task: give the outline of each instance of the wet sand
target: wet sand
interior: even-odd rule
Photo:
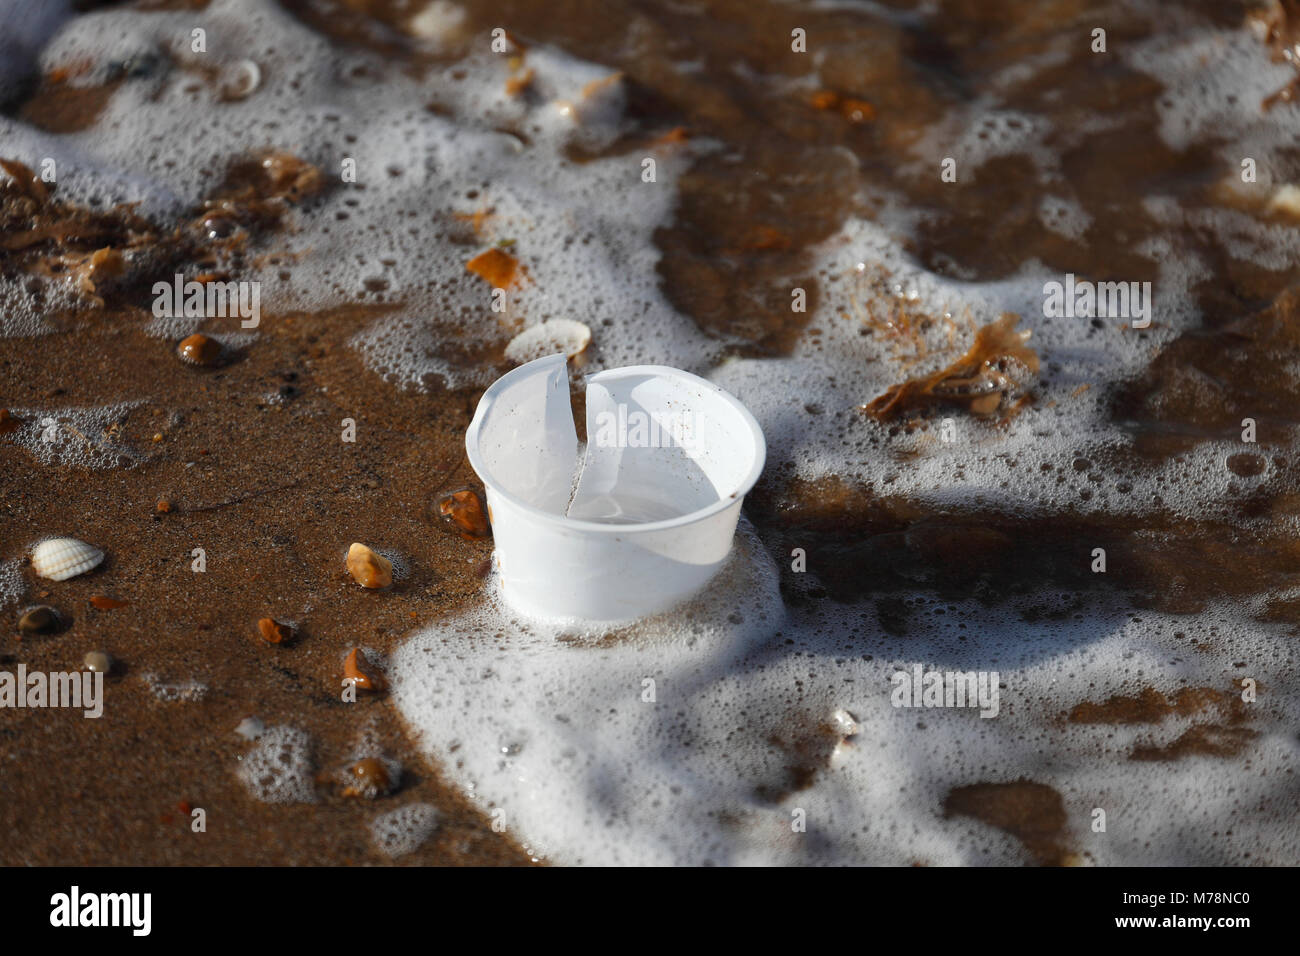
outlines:
[[[109,556],[95,572],[55,585],[23,568],[24,598],[6,612],[0,667],[74,671],[91,649],[113,654],[105,718],[86,721],[73,711],[6,711],[0,721],[0,828],[22,837],[0,848],[0,864],[384,864],[365,827],[378,812],[420,800],[442,810],[443,826],[402,864],[529,864],[529,855],[439,777],[382,693],[344,704],[339,693],[343,654],[358,644],[388,654],[420,623],[450,615],[481,599],[492,542],[447,534],[436,515],[440,495],[476,484],[462,445],[479,390],[403,390],[373,373],[348,341],[386,305],[367,301],[327,312],[265,315],[256,340],[213,370],[183,365],[171,341],[148,335],[128,287],[108,295],[105,308],[57,317],[58,334],[0,340],[0,407],[52,409],[101,405],[130,394],[142,403],[114,417],[112,434],[84,436],[122,456],[125,467],[101,470],[45,465],[0,435],[0,558],[17,558],[41,535],[67,533],[101,546]],[[781,356],[805,333],[819,295],[807,248],[833,234],[853,205],[851,178],[871,173],[935,214],[913,253],[931,269],[997,279],[1035,256],[1051,268],[1133,279],[1156,279],[1151,263],[1134,251],[1156,228],[1132,212],[1154,181],[1193,206],[1212,203],[1209,145],[1175,154],[1159,141],[1149,102],[1160,93],[1150,79],[1079,53],[1009,99],[1067,124],[1110,111],[1121,120],[1088,150],[1067,151],[1062,161],[1096,225],[1087,243],[1067,241],[1040,224],[1033,169],[1018,155],[989,161],[975,186],[958,191],[896,173],[894,158],[953,102],[975,95],[995,70],[1085,20],[1082,3],[942,3],[941,28],[905,30],[849,10],[801,11],[776,3],[711,3],[711,29],[677,3],[465,3],[473,32],[503,25],[525,42],[545,42],[627,73],[634,127],[612,152],[680,127],[726,146],[697,160],[681,180],[673,224],[656,235],[660,280],[674,306],[719,340],[721,355]],[[1156,464],[1239,429],[1239,406],[1251,406],[1260,442],[1226,467],[1246,476],[1272,462],[1270,477],[1233,502],[1241,521],[1276,514],[1276,533],[1242,532],[1235,520],[1191,520],[1152,502],[1141,518],[1062,514],[1045,523],[996,510],[945,511],[846,481],[801,482],[770,468],[746,508],[773,555],[801,545],[819,557],[820,588],[788,588],[787,602],[871,601],[883,632],[906,637],[915,596],[977,596],[993,608],[1044,583],[1078,594],[1111,593],[1131,607],[1194,615],[1212,601],[1265,599],[1261,621],[1300,633],[1300,603],[1267,598],[1292,582],[1300,549],[1285,528],[1300,510],[1291,430],[1300,420],[1291,378],[1272,359],[1300,344],[1300,315],[1291,272],[1259,269],[1217,256],[1204,244],[1214,270],[1196,292],[1207,319],[1117,392],[1110,415],[1132,432],[1139,455]],[[321,778],[315,805],[267,805],[252,799],[234,772],[249,746],[232,731],[248,715],[309,730],[318,773],[335,774],[348,763],[359,728],[370,724],[405,771],[394,794],[373,802],[343,796],[336,778]],[[975,817],[1020,839],[1030,863],[1074,862],[1052,787],[972,782],[933,811]],[[1131,760],[1234,759],[1253,745],[1247,718],[1217,699],[1231,687],[1207,688],[1197,702],[1105,701],[1061,721],[1152,723],[1181,705],[1205,719],[1187,738],[1133,752]],[[392,26],[404,20],[402,4],[285,4],[336,43],[369,45],[417,72],[428,62]],[[71,97],[48,78],[8,111],[55,133],[87,127],[111,88]],[[786,21],[831,39],[820,67],[823,86],[872,105],[869,122],[776,81],[798,78]],[[348,577],[342,558],[353,540],[401,553],[410,565],[389,591],[365,592]],[[33,603],[51,603],[69,622],[58,635],[19,637],[16,612]],[[1134,570],[1118,580],[1088,573],[1070,544],[1085,537]],[[202,700],[160,701],[145,676],[205,684]],[[298,624],[290,645],[266,645],[256,627],[266,615]],[[1134,464],[1078,459],[1073,470],[1101,483]],[[1189,368],[1213,380],[1217,404],[1179,389]],[[1248,655],[1197,632],[1191,617],[1188,641],[1205,654]],[[1204,3],[1223,23],[1241,23],[1247,5]],[[809,312],[789,312],[791,283],[810,288]],[[1112,43],[1147,26],[1115,14]],[[207,833],[190,833],[188,807],[207,811]],[[467,346],[461,360],[504,368],[500,356],[476,356]],[[126,602],[113,610],[93,607],[94,595]],[[356,422],[356,442],[341,441],[344,418]],[[193,548],[205,550],[206,571],[191,570]],[[682,59],[703,63],[691,74],[673,68]]]

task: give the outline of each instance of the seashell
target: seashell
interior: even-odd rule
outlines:
[[[227,238],[235,232],[237,224],[231,217],[219,215],[205,217],[202,224],[210,239],[222,239]]]
[[[269,618],[263,618],[258,621],[258,628],[262,637],[267,643],[280,644],[291,640],[294,632],[292,627]]]
[[[357,583],[366,588],[373,589],[388,587],[392,582],[392,567],[391,562],[362,543],[357,542],[350,546],[346,560],[347,569]]]
[[[380,674],[373,672],[368,674],[361,670],[362,663],[364,662],[359,649],[354,647],[344,661],[344,679],[351,681],[353,685],[363,690],[379,692],[386,688],[386,682]]]
[[[52,538],[38,543],[31,553],[31,564],[37,575],[51,580],[62,581],[89,571],[98,566],[104,559],[104,551],[75,538]]]
[[[831,718],[832,724],[839,735],[845,738],[855,736],[861,732],[861,727],[852,713],[844,709],[837,709],[833,713]]]
[[[177,351],[181,359],[189,364],[205,367],[211,367],[217,365],[221,359],[222,349],[221,343],[201,333],[195,333],[186,338],[179,343]]]
[[[385,795],[392,790],[392,782],[389,772],[383,761],[375,757],[368,757],[359,760],[348,768],[346,772],[348,782],[342,791],[342,796],[370,799]]]
[[[62,620],[54,608],[44,605],[38,605],[27,609],[21,616],[18,623],[18,629],[23,634],[49,634],[57,630]]]
[[[240,721],[235,729],[235,733],[246,740],[255,740],[259,738],[264,734],[266,730],[264,722],[259,718],[255,716],[249,716]]]
[[[1282,213],[1300,219],[1300,187],[1288,184],[1278,189],[1269,200],[1265,211],[1272,213]]]
[[[505,347],[505,358],[519,365],[542,357],[562,352],[569,357],[576,356],[585,350],[591,341],[590,327],[581,322],[565,319],[553,319],[544,321],[525,330],[514,337]]]
[[[262,79],[262,72],[257,63],[248,59],[237,61],[228,71],[225,80],[221,86],[221,93],[224,100],[241,100],[247,98],[260,87]]]
[[[469,260],[466,265],[467,271],[486,281],[494,288],[509,289],[515,280],[518,270],[518,261],[499,247],[493,247]]]
[[[467,540],[486,537],[490,532],[489,523],[478,496],[474,491],[466,489],[452,493],[442,498],[439,503],[439,511],[444,529],[458,533]]]

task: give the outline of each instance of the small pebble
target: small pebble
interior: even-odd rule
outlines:
[[[105,610],[111,610],[121,608],[127,606],[127,601],[112,598],[105,596],[97,595],[91,597],[89,601],[91,605],[98,609]]]
[[[190,364],[205,367],[213,367],[220,361],[222,350],[220,342],[201,333],[196,333],[179,342],[178,354],[182,360]]]
[[[487,537],[490,532],[489,523],[477,494],[471,490],[461,490],[446,496],[439,501],[439,510],[443,525],[447,530],[460,533],[463,538],[470,539]]]
[[[371,799],[387,794],[393,788],[387,768],[379,758],[370,757],[359,760],[348,769],[347,774],[349,781],[342,792],[344,796]]]
[[[278,622],[271,618],[263,618],[258,621],[258,628],[262,637],[267,643],[276,644],[287,643],[293,636],[294,632],[292,627]]]
[[[243,719],[235,728],[235,733],[242,738],[249,740],[255,740],[261,737],[265,731],[265,726],[263,721],[259,718],[255,716],[250,716]]]
[[[843,737],[855,736],[861,732],[861,727],[852,713],[843,709],[838,709],[832,713],[831,723],[836,732]]]
[[[344,661],[344,678],[353,682],[354,686],[363,690],[379,692],[386,688],[386,682],[382,676],[377,673],[366,673],[361,668],[363,660],[359,648],[353,648]]]
[[[233,234],[238,225],[234,220],[225,216],[216,215],[205,218],[202,224],[208,234],[209,238],[215,239],[226,238]]]
[[[162,498],[156,502],[156,511],[161,514],[171,513],[172,508],[171,502],[168,499]]]
[[[107,673],[111,670],[112,664],[112,660],[109,654],[104,651],[97,650],[88,652],[85,656],[84,661],[84,666],[89,670],[96,673]]]
[[[223,99],[232,100],[241,100],[247,98],[260,87],[262,80],[261,70],[257,63],[251,60],[245,59],[239,61],[227,70],[221,85],[221,92]]]
[[[19,619],[18,628],[24,634],[50,634],[58,628],[60,621],[58,613],[54,608],[43,605],[38,605],[26,610]]]
[[[392,582],[392,563],[360,542],[350,545],[346,560],[347,569],[356,582],[365,588],[374,589],[388,587]]]

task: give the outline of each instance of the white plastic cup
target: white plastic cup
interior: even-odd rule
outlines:
[[[559,353],[524,364],[506,374],[484,392],[465,437],[470,464],[485,486],[503,596],[513,609],[531,617],[602,622],[626,621],[668,609],[701,590],[721,567],[730,550],[744,495],[754,486],[764,466],[766,449],[762,431],[750,412],[733,396],[700,377],[669,367],[637,366],[608,370],[587,378],[586,413],[588,442],[582,460],[573,421],[565,356]]]

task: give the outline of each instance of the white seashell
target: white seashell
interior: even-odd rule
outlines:
[[[844,709],[837,709],[832,715],[832,724],[840,735],[845,738],[857,735],[861,730],[861,726],[850,712]]]
[[[591,330],[583,323],[566,319],[554,319],[541,322],[516,335],[505,348],[505,357],[518,365],[535,359],[561,352],[570,357],[580,354],[591,341]]]
[[[75,538],[51,538],[37,544],[31,554],[32,567],[39,576],[56,581],[66,580],[91,570],[99,565],[104,559],[104,551]]]
[[[251,60],[245,59],[237,62],[228,71],[221,90],[224,97],[231,100],[242,100],[248,97],[260,87],[262,76],[260,68],[257,63]]]
[[[1267,211],[1273,213],[1283,213],[1300,219],[1300,187],[1288,184],[1279,188],[1270,199],[1267,206]]]
[[[411,17],[407,23],[407,30],[415,37],[432,42],[435,47],[441,47],[459,37],[465,18],[465,11],[447,0],[432,0],[421,12]]]
[[[250,716],[243,719],[235,728],[235,733],[246,740],[256,740],[263,736],[266,730],[264,723],[261,719],[255,716]]]

